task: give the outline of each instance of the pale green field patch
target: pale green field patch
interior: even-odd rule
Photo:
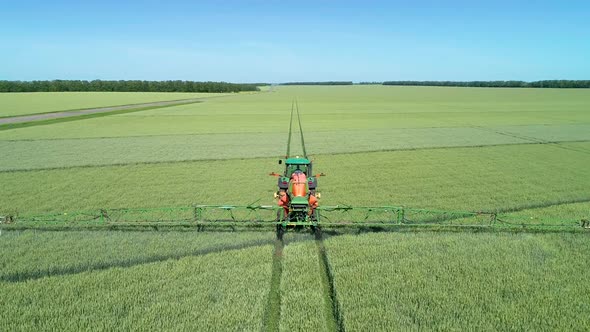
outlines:
[[[590,322],[587,314],[590,289],[585,273],[590,260],[586,252],[590,249],[587,234],[536,234],[465,234],[400,233],[394,234],[369,234],[358,236],[341,236],[328,239],[327,245],[339,299],[344,313],[344,324],[347,330],[391,331],[395,330],[584,330]]]
[[[0,171],[88,166],[111,165],[158,162],[271,157],[278,157],[286,153],[282,145],[285,140],[285,135],[281,133],[239,133],[235,134],[217,134],[154,136],[107,138],[36,140],[0,141],[0,155],[4,156],[0,161]],[[525,143],[529,141],[475,128],[420,128],[416,129],[391,129],[324,132],[307,132],[307,145],[313,147],[307,153],[322,154],[413,149],[437,147],[475,146]],[[300,147],[294,147],[292,153],[302,154]]]

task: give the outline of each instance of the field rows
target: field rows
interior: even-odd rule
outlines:
[[[183,206],[194,204],[274,204],[275,178],[266,174],[283,170],[276,161],[284,152],[291,99],[299,100],[307,146],[314,159],[314,173],[327,173],[319,179],[322,205],[387,206],[449,210],[497,210],[529,223],[589,218],[590,95],[586,89],[493,89],[353,86],[349,87],[279,87],[269,92],[210,98],[201,103],[24,128],[0,131],[0,215],[120,208]],[[390,233],[331,236],[320,245],[307,235],[289,233],[279,255],[273,252],[274,234],[261,232],[85,232],[1,231],[0,240],[0,330],[237,330],[260,331],[272,316],[277,330],[333,330],[336,323],[350,330],[587,330],[590,292],[586,274],[588,263],[588,234],[430,233]],[[45,111],[77,107],[77,102],[113,102],[114,94],[100,100],[55,94],[53,99],[23,94],[22,99],[9,102],[0,95],[0,110]]]
[[[254,158],[280,156],[284,153],[283,143],[286,136],[282,133],[244,133],[238,134],[184,135],[115,138],[40,140],[0,141],[0,171],[111,165],[220,159]],[[521,144],[544,142],[590,141],[590,125],[565,125],[563,126],[524,127],[456,128],[433,128],[397,129],[362,131],[310,132],[306,138],[308,146],[312,146],[314,155],[323,154],[434,148]],[[301,153],[300,149],[294,148],[293,153]],[[264,141],[270,144],[259,144]]]
[[[522,89],[488,89],[356,86],[352,87],[284,87],[273,92],[234,95],[218,98],[209,98],[203,103],[178,106],[108,117],[0,132],[0,140],[28,139],[125,137],[129,136],[224,133],[285,133],[292,99],[298,98],[306,132],[416,128],[435,128],[488,126],[541,125],[590,125],[587,106],[590,102],[590,96],[584,90]],[[206,94],[78,93],[1,94],[0,104],[3,111],[19,108],[43,107],[43,112],[84,107],[75,103],[81,103],[88,107],[107,106],[129,102],[116,102],[117,98],[137,99],[143,102],[158,100],[190,98]]]
[[[281,315],[279,331],[331,331],[329,323],[331,312],[326,310],[327,303],[323,289],[320,265],[317,248],[310,236],[308,239],[297,243],[288,244],[283,250],[283,268],[281,282]]]
[[[206,107],[171,109],[164,113],[150,112],[145,115],[158,115],[179,114],[190,115],[199,109],[204,111],[209,110],[213,114],[244,114],[248,115],[273,114],[283,114],[290,109],[292,99],[297,99],[303,115],[312,114],[329,114],[357,116],[364,113],[451,113],[455,112],[472,113],[474,118],[485,115],[485,113],[504,112],[504,116],[510,117],[509,113],[518,112],[549,113],[588,112],[587,106],[590,101],[590,95],[585,89],[501,89],[410,87],[375,86],[341,86],[337,87],[319,86],[300,86],[280,87],[269,93],[246,95],[238,99],[215,99]]]
[[[0,299],[0,331],[28,330],[60,330],[67,331],[92,330],[111,331],[120,329],[138,331],[149,329],[214,331],[223,330],[260,330],[268,291],[272,246],[261,243],[247,245],[253,240],[260,242],[262,235],[232,234],[232,236],[204,234],[112,233],[79,234],[66,232],[59,234],[3,234],[0,243],[3,252],[13,252],[2,258],[3,271],[13,272],[28,268],[38,270],[34,263],[37,259],[50,270],[68,272],[49,277],[32,279],[19,282],[0,281],[0,287],[3,295]],[[16,256],[14,251],[31,249],[29,242],[35,242],[35,254],[25,254],[25,258]],[[79,251],[65,248],[73,245],[85,245],[90,248]],[[101,269],[93,269],[97,261],[112,264]],[[80,264],[86,269],[67,271],[70,266]],[[231,243],[245,245],[242,249],[231,250]],[[119,264],[134,258],[143,258],[128,265]],[[214,252],[206,253],[197,251],[214,247]],[[170,251],[170,257],[162,258],[166,251]],[[22,262],[14,268],[11,261]]]
[[[16,140],[74,138],[128,137],[135,136],[176,135],[251,133],[269,133],[286,135],[288,130],[289,108],[281,108],[281,114],[224,114],[212,113],[207,107],[205,113],[196,115],[145,116],[146,111],[83,120],[72,122],[65,122],[49,125],[0,131],[0,140]],[[514,112],[506,114],[496,113],[486,113],[475,116],[470,112],[454,113],[408,113],[400,114],[390,113],[376,114],[367,112],[360,114],[340,114],[332,115],[320,112],[302,113],[303,128],[306,134],[326,132],[351,131],[396,130],[411,129],[450,128],[467,129],[475,127],[512,127],[511,131],[518,133],[522,126],[529,127],[523,129],[534,135],[543,135],[545,130],[564,131],[561,135],[567,134],[571,130],[578,132],[584,131],[590,124],[587,112],[556,112],[550,115],[528,112],[524,113]],[[177,107],[197,107],[203,105],[209,106],[213,103],[210,101]],[[176,107],[166,107],[157,110],[170,110]]]
[[[5,254],[0,260],[4,275],[0,283],[3,295],[0,300],[0,330],[58,329],[68,331],[84,329],[103,330],[121,329],[142,330],[149,328],[181,330],[261,330],[270,290],[272,246],[273,233],[123,232],[26,232],[3,232],[0,247]],[[382,233],[328,237],[325,243],[344,326],[349,331],[369,329],[373,331],[420,329],[450,330],[457,329],[502,330],[513,328],[524,329],[583,330],[590,322],[586,314],[590,287],[585,279],[584,268],[588,263],[588,234],[504,234]],[[327,298],[323,290],[317,248],[311,237],[292,235],[283,252],[283,271],[280,284],[280,307],[269,309],[280,311],[278,330],[330,330],[330,312],[325,310]],[[26,279],[5,279],[17,271]],[[97,268],[97,261],[108,264]],[[48,275],[34,275],[42,271]]]
[[[397,234],[393,233],[334,237],[326,241],[335,275],[335,284],[343,310],[346,329],[354,331],[363,330],[370,326],[372,331],[413,330],[554,330],[582,331],[586,329],[590,321],[587,315],[581,314],[590,308],[587,299],[590,295],[590,288],[584,275],[589,259],[585,252],[590,248],[587,234],[577,235],[549,234],[542,235],[480,234]]]
[[[227,250],[266,245],[270,245],[272,241],[268,233],[237,233],[227,237],[223,234],[207,233],[196,236],[194,233],[154,234],[147,233],[99,232],[85,231],[87,232],[31,232],[2,234],[2,247],[11,248],[10,253],[0,256],[0,281],[23,281],[51,276],[59,276],[95,270],[101,270],[116,267],[125,267],[195,256]]]
[[[557,145],[525,145],[367,153],[348,155],[319,155],[315,157],[316,165],[315,171],[328,174],[320,180],[323,205],[349,204],[359,206],[392,205],[420,208],[434,208],[448,210],[481,210],[518,208],[529,205],[583,198],[588,198],[589,173],[585,170],[590,161],[590,143],[572,143]],[[270,171],[280,171],[275,159],[256,159],[205,161],[165,164],[98,167],[28,172],[0,173],[0,181],[3,185],[3,193],[0,197],[0,210],[12,213],[20,211],[33,213],[96,209],[100,208],[177,206],[194,204],[249,204],[259,199],[258,204],[273,204],[273,178],[266,176]]]

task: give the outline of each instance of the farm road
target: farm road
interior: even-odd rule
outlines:
[[[189,99],[166,101],[155,102],[106,107],[94,108],[70,111],[66,111],[20,116],[0,118],[0,125],[5,124],[10,124],[45,120],[52,119],[72,117],[90,114],[110,112],[122,110],[126,110],[149,107],[173,106],[194,103],[202,101],[203,98],[192,98],[194,99]]]

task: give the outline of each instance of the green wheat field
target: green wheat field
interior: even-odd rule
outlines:
[[[322,205],[380,206],[389,205],[429,209],[506,212],[523,218],[590,219],[590,89],[562,89],[415,87],[357,85],[353,86],[289,86],[265,87],[258,93],[211,94],[149,93],[54,93],[0,94],[0,117],[167,100],[202,98],[199,103],[13,129],[0,128],[0,214],[50,213],[107,208],[173,207],[194,204],[274,204],[275,179],[267,173],[282,171],[276,160],[284,158],[292,99],[298,100],[308,153],[314,161],[314,170],[328,175],[319,179]],[[590,285],[588,276],[590,233],[391,232],[383,233],[327,234],[321,245],[309,234],[289,233],[278,256],[273,232],[6,231],[0,229],[0,331],[85,330],[257,331],[261,330],[310,331],[470,330],[475,331],[520,330],[586,331],[590,325]]]

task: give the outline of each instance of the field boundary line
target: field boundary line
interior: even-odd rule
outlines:
[[[51,171],[66,170],[80,168],[96,168],[117,167],[168,164],[193,163],[198,162],[226,161],[247,160],[282,158],[278,155],[268,156],[221,158],[192,159],[178,160],[148,161],[138,162],[120,163],[85,165],[79,165],[52,167],[26,168],[20,169],[0,169],[0,173],[32,172],[39,171]],[[324,153],[310,154],[314,156],[330,156],[354,154],[368,154],[373,153],[396,152],[422,151],[431,150],[458,149],[492,148],[497,147],[504,147],[522,145],[550,145],[557,146],[561,143],[585,143],[590,142],[590,140],[573,140],[567,141],[540,143],[535,142],[525,143],[515,143],[499,144],[481,145],[434,147],[419,147],[413,148],[391,149],[374,150],[347,152]],[[587,152],[578,150],[561,147],[565,150],[579,152]],[[4,142],[0,139],[0,143]]]
[[[315,240],[318,252],[319,268],[320,277],[322,281],[322,286],[324,294],[325,308],[327,315],[326,326],[328,331],[344,332],[345,330],[344,320],[342,308],[336,291],[333,272],[329,261],[327,251],[324,244],[322,230],[316,229]]]
[[[283,253],[285,245],[284,241],[281,239],[275,239],[275,246],[273,254],[272,271],[268,296],[263,319],[262,331],[279,331],[281,312],[281,292],[280,288],[283,268]]]
[[[491,132],[496,134],[528,141],[542,144],[546,144],[549,142],[546,140],[537,138],[529,136],[515,134],[510,132],[502,131],[493,129],[488,127],[480,126],[474,126],[473,128],[479,129],[484,131]]]
[[[476,126],[473,128],[477,128],[486,131],[509,137],[511,137],[528,141],[539,144],[544,144],[571,151],[578,152],[586,154],[590,154],[590,151],[583,150],[566,147],[559,144],[566,141],[550,141],[543,139],[524,135],[520,135],[505,131],[495,130],[491,128],[487,127]]]

